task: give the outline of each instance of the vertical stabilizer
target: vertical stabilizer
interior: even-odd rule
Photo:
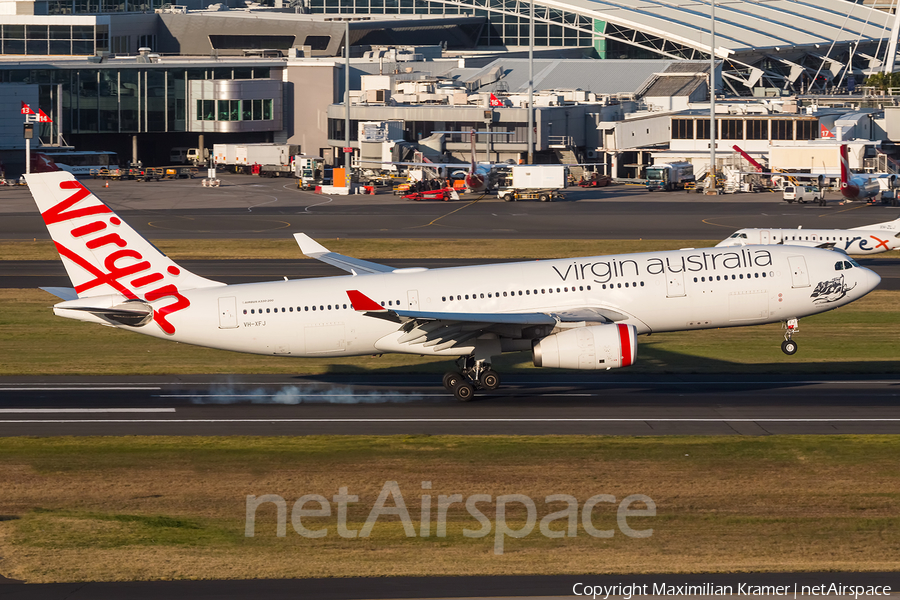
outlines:
[[[166,314],[188,307],[189,303],[181,294],[183,290],[225,285],[196,275],[180,267],[127,224],[69,173],[58,171],[26,175],[28,186],[79,298],[119,295],[129,300],[141,299],[150,302],[159,302],[155,309],[157,321],[166,332],[171,327],[166,320]]]

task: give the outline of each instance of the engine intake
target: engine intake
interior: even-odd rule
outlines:
[[[622,324],[607,324],[575,328],[551,335],[541,339],[533,345],[533,360],[536,367],[566,368],[586,370],[612,369],[629,366],[635,361],[637,349],[637,338],[635,326]]]

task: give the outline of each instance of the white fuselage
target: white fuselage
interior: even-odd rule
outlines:
[[[167,315],[175,333],[165,334],[154,321],[142,327],[119,327],[166,339],[240,352],[305,357],[349,356],[390,352],[451,356],[471,354],[473,346],[466,342],[443,350],[403,343],[398,322],[353,310],[346,291],[358,290],[387,309],[456,313],[542,313],[564,315],[566,311],[592,309],[621,323],[634,325],[640,333],[739,326],[776,322],[821,313],[852,301],[871,291],[881,279],[874,272],[847,262],[847,257],[827,250],[778,246],[750,246],[741,248],[712,248],[436,269],[404,269],[397,272],[222,286],[182,291],[191,304]],[[502,351],[530,349],[532,341],[550,333],[552,326],[530,328],[517,326],[502,340]],[[109,324],[102,319],[56,306],[57,315]]]
[[[898,239],[897,224],[872,225],[870,228],[845,230],[827,229],[779,229],[747,228],[739,230],[721,242],[715,247],[728,247],[752,245],[792,245],[812,247],[828,245],[854,256],[861,256],[880,253],[900,247],[900,237]]]

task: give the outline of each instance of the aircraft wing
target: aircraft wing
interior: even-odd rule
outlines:
[[[515,331],[534,326],[554,326],[562,322],[576,322],[586,321],[606,323],[625,320],[629,317],[616,311],[599,308],[575,308],[557,312],[507,313],[435,312],[385,308],[357,290],[348,290],[347,294],[355,310],[368,316],[396,322],[401,333],[396,340],[397,344],[408,345],[421,344],[426,347],[434,346],[436,350],[443,350],[465,342],[487,332],[508,332],[511,328]]]
[[[396,270],[392,267],[354,258],[331,252],[304,233],[295,233],[294,236],[303,254],[310,258],[316,259],[356,275],[360,273],[369,274],[391,272]]]
[[[440,321],[462,323],[529,325],[549,325],[561,322],[578,322],[582,321],[599,322],[611,322],[628,320],[629,316],[614,310],[594,307],[574,308],[561,311],[526,313],[484,313],[420,311],[386,308],[357,290],[348,290],[347,294],[355,310],[383,318],[400,322],[414,321]]]

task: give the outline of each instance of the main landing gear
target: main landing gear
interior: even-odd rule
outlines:
[[[447,372],[443,377],[443,385],[447,390],[452,392],[457,400],[464,402],[471,401],[477,388],[490,391],[497,389],[500,384],[500,377],[491,367],[490,363],[486,360],[476,360],[474,356],[467,356],[457,360],[458,371]]]
[[[798,319],[789,319],[782,324],[785,330],[784,339],[781,346],[783,352],[788,355],[792,355],[796,353],[798,349],[798,346],[796,342],[792,340],[793,334],[799,332],[799,326]]]

